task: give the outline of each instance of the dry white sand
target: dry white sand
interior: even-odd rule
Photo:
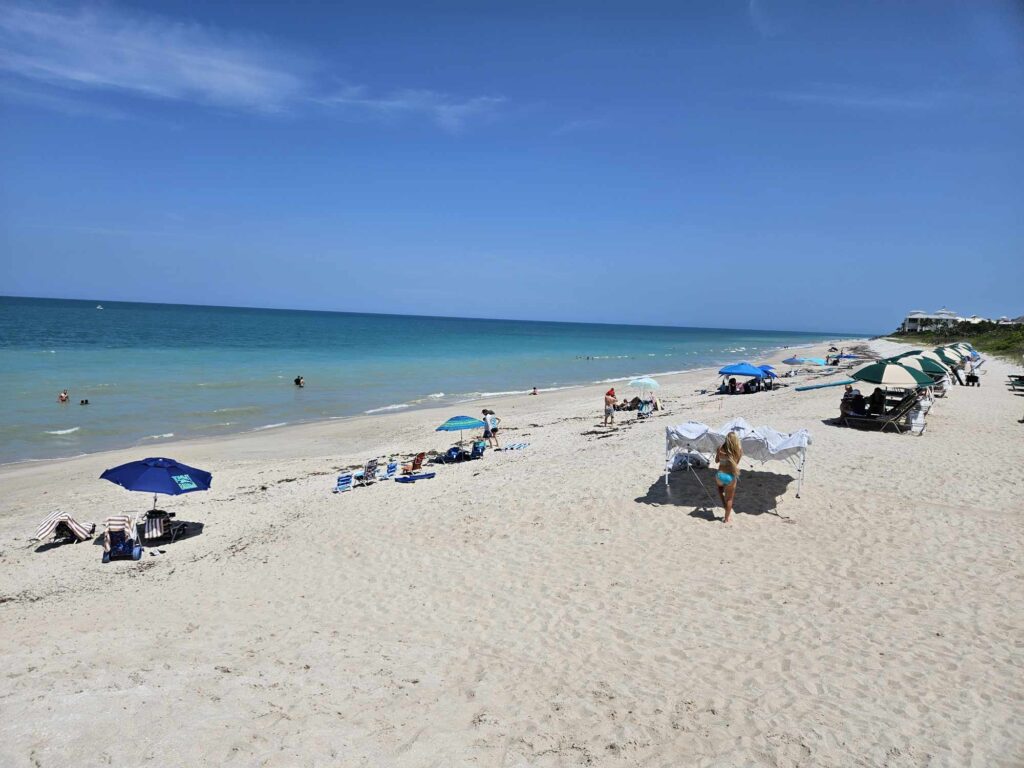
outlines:
[[[411,485],[381,483],[338,496],[331,493],[338,468],[376,456],[448,446],[432,427],[456,411],[417,411],[201,441],[169,443],[149,451],[214,471],[213,490],[165,500],[160,506],[205,526],[200,534],[166,546],[162,555],[104,565],[93,542],[49,548],[27,541],[41,517],[57,507],[98,523],[109,513],[145,509],[149,499],[96,479],[103,469],[145,455],[144,448],[0,469],[0,766],[619,766],[1017,766],[1024,765],[1022,519],[1024,401],[1002,385],[1009,365],[990,360],[980,388],[955,388],[933,408],[923,437],[855,431],[821,423],[838,412],[839,389],[724,397],[694,394],[718,379],[710,372],[689,373],[663,382],[667,414],[605,430],[600,425],[601,387],[493,401],[505,441],[529,441],[528,449],[438,470],[436,479]],[[785,464],[742,465],[734,527],[709,519],[699,485],[682,475],[666,491],[661,475],[665,425],[693,419],[717,425],[736,415],[784,430],[806,427],[814,434],[802,499]]]

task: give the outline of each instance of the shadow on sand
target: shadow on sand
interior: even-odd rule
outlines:
[[[693,508],[689,516],[710,521],[719,521],[724,513],[716,490],[713,470],[697,469],[693,471],[686,470],[670,473],[670,484],[666,486],[663,474],[652,484],[645,495],[636,499],[638,503],[654,505],[673,505]],[[742,515],[772,514],[785,519],[777,510],[778,502],[794,479],[788,475],[749,469],[741,471],[733,512]]]

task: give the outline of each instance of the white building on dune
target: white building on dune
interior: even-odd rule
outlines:
[[[906,317],[900,327],[901,332],[913,333],[929,327],[934,327],[940,325],[951,325],[967,319],[944,307],[933,313],[928,313],[922,310],[912,310]],[[975,320],[971,318],[971,322],[981,322],[983,318]]]

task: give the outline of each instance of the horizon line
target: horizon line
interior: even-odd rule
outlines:
[[[471,320],[505,322],[544,323],[576,325],[626,326],[630,327],[701,330],[747,331],[761,333],[793,333],[866,337],[870,338],[885,335],[885,332],[843,331],[769,329],[720,327],[621,322],[511,318],[507,317],[483,317],[366,311],[297,308],[293,307],[267,307],[247,305],[188,303],[110,299],[0,294],[0,299],[25,299],[49,301],[74,301],[119,304],[138,304],[152,306],[201,307],[216,309],[229,309],[359,315],[363,315],[461,320]]]

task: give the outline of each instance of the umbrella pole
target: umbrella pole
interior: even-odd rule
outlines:
[[[157,495],[158,494],[154,493],[153,500],[153,511],[156,511],[157,499]]]

